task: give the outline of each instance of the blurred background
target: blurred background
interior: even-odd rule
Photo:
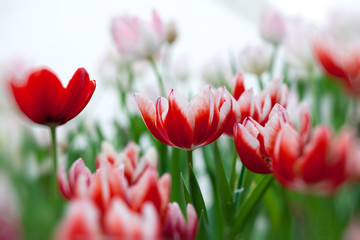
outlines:
[[[31,202],[19,204],[25,206],[23,222],[28,234],[33,226],[39,228],[46,217],[36,222],[32,217],[38,209],[43,209],[44,193],[43,198],[36,195],[43,190],[36,188],[36,181],[46,175],[51,167],[48,155],[50,135],[43,127],[32,123],[18,111],[10,96],[6,73],[10,69],[20,72],[30,66],[47,66],[55,72],[65,85],[78,67],[85,67],[91,78],[97,80],[97,89],[85,110],[69,124],[59,127],[60,161],[68,161],[68,166],[79,157],[88,159],[87,165],[93,170],[95,157],[100,150],[100,145],[103,140],[111,140],[117,150],[123,149],[128,140],[136,140],[143,150],[152,144],[148,133],[143,140],[139,134],[147,131],[139,116],[129,119],[126,115],[138,111],[129,90],[129,100],[119,99],[118,78],[123,78],[117,71],[118,58],[111,31],[111,23],[114,17],[124,14],[134,15],[150,20],[152,10],[156,9],[165,24],[176,28],[177,38],[165,57],[170,59],[163,74],[181,80],[178,87],[185,92],[189,89],[195,92],[212,76],[216,75],[217,68],[221,69],[224,79],[232,78],[234,74],[231,64],[238,63],[241,50],[249,44],[259,44],[263,42],[259,28],[261,17],[265,8],[271,6],[277,9],[288,19],[295,22],[304,22],[314,28],[325,28],[335,24],[338,18],[345,19],[343,12],[350,11],[354,13],[360,12],[360,0],[305,0],[301,1],[273,0],[184,0],[180,1],[158,0],[154,1],[144,0],[105,0],[101,1],[79,0],[48,1],[44,0],[0,0],[0,160],[0,178],[2,169],[20,169],[20,175],[24,169],[26,181],[34,180],[34,185],[29,184],[29,190],[20,189],[18,195],[23,196],[34,192],[33,196],[27,196]],[[135,83],[135,91],[144,92],[153,99],[158,95],[150,85],[157,81],[149,63],[140,61],[133,66],[136,77],[146,82]],[[338,221],[346,224],[355,206],[347,207],[360,199],[360,188],[358,196],[343,194],[339,201],[337,213],[343,213],[344,217]],[[284,54],[284,48],[290,46],[285,44],[280,47],[276,61],[273,76],[278,77],[283,74],[284,59],[289,62],[294,59]],[[295,58],[307,61],[308,54],[297,41],[290,47]],[[208,204],[212,201],[208,197],[209,181],[199,177],[201,188]],[[245,80],[249,86],[257,88],[256,75],[246,73]],[[258,217],[256,229],[264,228],[264,219]],[[314,201],[310,209],[317,209],[321,202]],[[345,121],[345,113],[338,125],[332,124],[338,129]],[[0,193],[9,191],[6,186],[0,185]],[[332,202],[323,206],[322,213],[327,213],[327,206],[332,206]],[[125,101],[128,105],[126,111],[119,106]],[[294,35],[301,42],[303,36],[301,32]],[[350,19],[349,23],[360,23],[360,19]],[[320,113],[326,116],[327,107],[323,107]],[[343,107],[342,103],[336,98],[333,102],[339,102],[339,108]],[[126,83],[120,83],[120,87],[126,89]],[[323,122],[327,123],[332,120],[324,117]],[[279,219],[278,229],[282,229],[282,223]],[[360,29],[358,25],[353,25],[351,29]],[[13,196],[3,201],[12,202]],[[22,179],[17,182],[15,177],[14,185],[21,183]],[[265,237],[257,239],[266,239],[267,232],[263,231]],[[297,80],[302,78],[297,71]],[[319,221],[327,218],[324,214]],[[325,96],[322,103],[327,104]],[[205,166],[196,166],[198,170]],[[267,197],[272,203],[272,196]],[[316,65],[313,59],[311,65]],[[302,239],[307,239],[305,233]],[[304,96],[303,101],[309,100]],[[345,227],[341,226],[339,232]]]
[[[111,22],[114,17],[125,13],[137,15],[150,19],[151,9],[156,9],[165,22],[174,22],[178,32],[178,38],[172,52],[172,58],[178,72],[190,72],[192,79],[201,77],[203,69],[212,62],[228,60],[230,54],[236,57],[246,44],[260,42],[259,25],[260,17],[263,10],[268,4],[274,6],[286,15],[304,19],[318,25],[323,24],[326,14],[334,9],[343,8],[360,8],[360,2],[355,0],[343,1],[334,0],[302,1],[270,0],[227,0],[169,1],[165,0],[149,1],[145,0],[123,1],[106,0],[102,1],[87,1],[83,0],[75,1],[66,0],[53,2],[42,0],[29,1],[23,0],[8,1],[2,0],[0,10],[0,29],[1,33],[0,58],[0,69],[2,73],[12,64],[28,64],[32,66],[45,65],[53,69],[65,84],[70,78],[77,67],[85,67],[93,79],[97,80],[98,87],[90,104],[85,110],[91,117],[106,123],[112,116],[117,107],[110,94],[103,94],[104,79],[102,65],[109,54],[114,49],[114,45],[111,34]]]

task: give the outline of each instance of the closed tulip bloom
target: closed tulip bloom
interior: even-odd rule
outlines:
[[[83,68],[79,68],[72,77],[67,87],[65,89],[61,82],[54,73],[47,69],[43,68],[30,73],[25,82],[21,85],[18,84],[19,80],[14,78],[11,81],[11,86],[14,97],[21,111],[31,120],[36,123],[44,125],[53,126],[62,125],[76,116],[84,109],[94,92],[96,85],[95,80],[90,80],[87,71]]]
[[[128,61],[133,61],[141,59],[145,59],[151,57],[155,55],[159,52],[160,48],[166,39],[166,32],[162,22],[156,11],[153,11],[152,18],[150,22],[146,21],[135,16],[121,16],[114,19],[112,23],[112,32],[116,47],[120,53],[123,58]]]
[[[234,140],[236,148],[242,162],[246,168],[253,172],[263,174],[272,173],[272,166],[271,157],[274,147],[276,137],[283,125],[287,122],[289,122],[289,118],[285,109],[280,104],[276,104],[270,113],[269,120],[264,127],[252,118],[247,116],[242,124],[238,123],[234,124]]]
[[[281,43],[286,33],[286,24],[285,19],[281,12],[275,8],[270,6],[264,10],[264,11],[261,18],[260,27],[261,36],[266,40],[275,45],[277,45]]]
[[[346,168],[349,157],[351,143],[351,139],[346,132],[342,132],[334,137],[329,128],[325,126],[320,126],[315,129],[313,133],[309,135],[306,131],[297,132],[292,126],[286,123],[280,131],[276,140],[273,156],[273,172],[275,177],[280,183],[289,188],[298,191],[306,191],[318,194],[331,194],[347,179],[348,175]]]
[[[86,166],[83,160],[80,158],[73,163],[69,170],[68,176],[65,171],[66,170],[65,165],[61,167],[58,172],[57,177],[59,188],[64,197],[69,200],[76,197],[83,197],[87,196],[88,192],[88,188],[91,182],[92,175],[90,171]]]
[[[222,134],[229,119],[232,108],[232,102],[230,94],[223,88],[212,90],[211,87],[205,87],[202,91],[189,102],[175,91],[171,91],[168,99],[159,97],[155,103],[140,94],[135,94],[135,98],[146,126],[155,138],[167,145],[187,150],[193,150],[211,143],[217,139]]]
[[[263,45],[250,45],[246,47],[240,52],[240,56],[239,61],[242,68],[246,71],[254,74],[259,76],[270,68],[270,66],[272,58],[272,54],[273,50],[271,46],[272,45],[265,44],[261,44]]]
[[[179,206],[177,202],[173,202],[168,204],[165,219],[164,219],[162,228],[163,230],[163,237],[167,239],[181,240],[191,240],[195,239],[198,220],[194,207],[190,204],[188,204],[186,209],[187,219],[187,223],[184,217]]]
[[[160,230],[161,224],[158,213],[156,211],[155,207],[150,203],[146,203],[142,205],[140,212],[134,212],[120,199],[115,198],[106,214],[104,221],[104,225],[106,238],[104,239],[147,239],[151,240],[162,239]]]
[[[99,223],[100,219],[100,215],[98,210],[94,204],[88,199],[84,198],[73,201],[68,205],[65,215],[58,226],[56,230],[55,237],[56,240],[74,240],[83,239],[96,240],[101,239],[102,235],[101,227]]]

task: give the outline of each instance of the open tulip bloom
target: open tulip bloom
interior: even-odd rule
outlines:
[[[20,84],[18,79],[12,79],[10,83],[14,97],[21,111],[31,120],[36,123],[49,126],[55,126],[62,125],[76,116],[84,109],[94,92],[97,83],[93,80],[90,80],[87,71],[83,68],[79,68],[72,77],[67,87],[65,89],[61,82],[55,74],[46,68],[44,68],[31,72],[27,79]]]
[[[158,98],[155,103],[141,94],[135,94],[135,98],[141,113],[143,119],[147,127],[154,137],[163,143],[173,147],[179,148],[190,151],[209,144],[217,139],[222,134],[229,119],[232,108],[232,103],[230,95],[224,88],[214,90],[210,87],[205,87],[202,91],[189,102],[183,97],[173,90],[170,93],[168,99],[161,97]]]

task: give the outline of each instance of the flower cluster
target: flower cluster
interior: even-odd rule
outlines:
[[[170,188],[170,174],[165,174],[158,179],[157,170],[157,159],[155,150],[151,149],[139,160],[139,150],[135,143],[130,142],[122,152],[116,153],[113,147],[105,141],[102,145],[102,152],[98,154],[96,161],[97,168],[93,175],[85,165],[82,159],[78,159],[71,167],[67,176],[64,167],[59,170],[58,179],[61,192],[65,198],[70,201],[67,212],[57,230],[56,237],[60,239],[83,238],[89,239],[108,238],[139,239],[195,239],[197,225],[197,217],[194,207],[189,203],[186,209],[187,218],[186,222],[178,204],[169,202]]]

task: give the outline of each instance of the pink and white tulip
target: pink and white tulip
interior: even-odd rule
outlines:
[[[56,230],[55,239],[60,240],[73,240],[82,239],[97,240],[102,238],[102,234],[100,222],[100,214],[93,202],[86,198],[84,199],[80,199],[73,201],[68,205],[66,213],[64,217],[59,224]]]
[[[112,23],[112,32],[116,47],[124,59],[128,61],[133,61],[137,60],[144,59],[155,56],[159,52],[162,45],[165,41],[166,35],[165,29],[163,23],[161,19],[155,10],[154,10],[152,14],[152,20],[149,22],[139,18],[135,16],[128,16],[126,15],[115,18]]]
[[[258,76],[259,76],[266,71],[269,70],[271,63],[272,59],[273,49],[270,45],[266,44],[263,44],[259,45],[250,45],[245,47],[240,53],[239,62],[244,71],[252,73]]]
[[[178,204],[175,202],[168,204],[166,214],[162,228],[163,233],[163,237],[167,239],[182,240],[191,240],[195,239],[198,220],[194,207],[190,204],[188,204],[186,209],[187,215],[187,222],[186,222]]]
[[[286,32],[286,26],[285,19],[281,12],[277,9],[271,6],[268,6],[268,7],[264,9],[261,19],[260,26],[260,32],[262,37],[274,45],[277,45],[281,43]]]

